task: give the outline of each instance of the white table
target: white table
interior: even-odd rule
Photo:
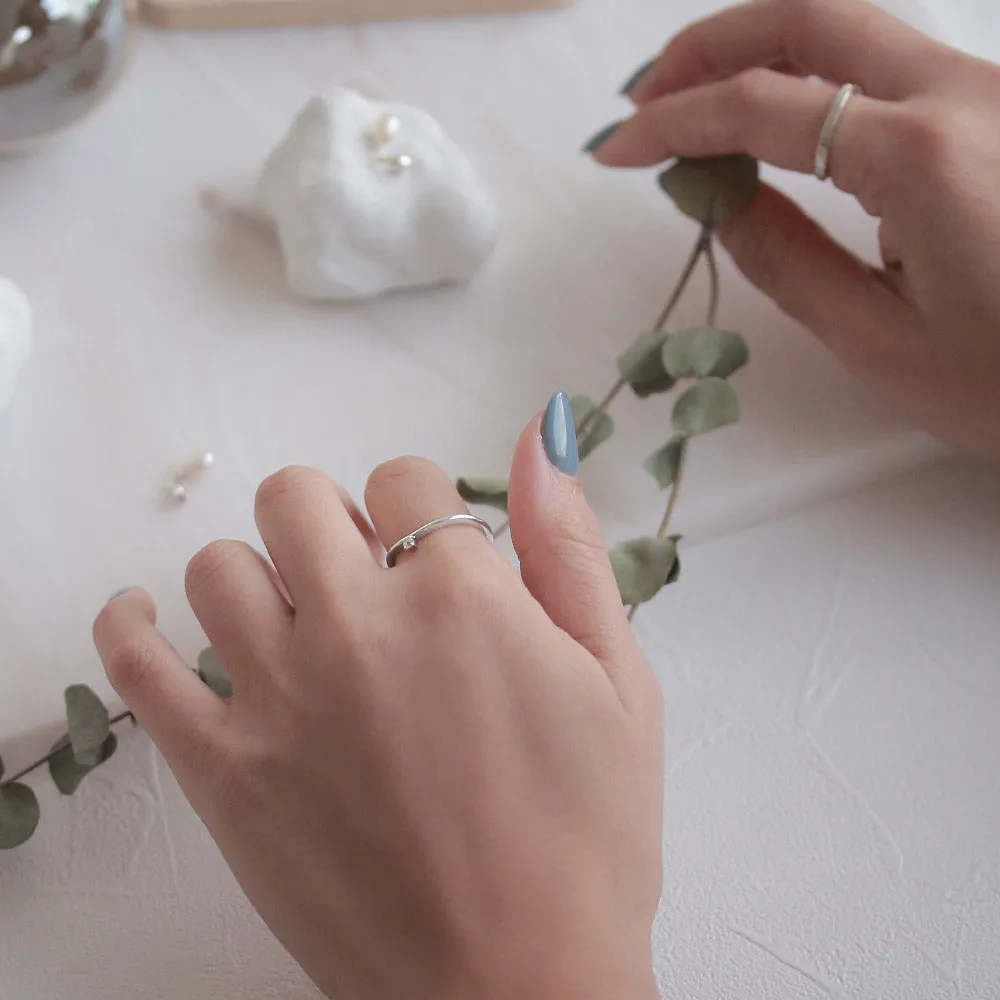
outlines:
[[[12,411],[0,420],[0,750],[14,767],[52,738],[64,684],[82,679],[109,694],[88,640],[90,619],[112,590],[142,582],[159,598],[163,627],[189,657],[205,643],[181,595],[183,564],[202,544],[219,535],[253,538],[250,503],[257,480],[289,461],[321,465],[357,494],[376,462],[407,450],[431,455],[456,474],[501,474],[518,431],[558,385],[598,395],[610,379],[614,355],[655,313],[695,234],[658,196],[650,176],[610,176],[575,153],[583,138],[622,110],[613,90],[635,64],[695,12],[656,0],[585,0],[567,12],[519,18],[254,35],[144,35],[126,85],[97,118],[35,158],[0,161],[0,268],[26,288],[38,311],[38,344]],[[700,441],[676,524],[689,538],[684,581],[639,618],[638,631],[665,686],[670,713],[665,905],[656,940],[659,973],[667,997],[987,998],[1000,988],[1000,800],[993,771],[1000,754],[997,589],[1000,561],[997,474],[941,458],[941,450],[845,377],[821,350],[726,268],[724,319],[751,337],[755,361],[738,382],[747,417],[738,429]],[[0,996],[22,1000],[312,997],[309,987],[256,921],[144,735],[137,733],[73,800],[61,800],[43,776],[36,782],[45,815],[35,841],[0,860]],[[200,190],[245,191],[263,155],[310,92],[340,81],[429,107],[468,149],[502,202],[507,233],[494,261],[474,287],[337,310],[301,306],[284,292],[271,248],[241,228],[229,229],[199,207]],[[619,438],[584,471],[589,492],[613,540],[651,529],[662,502],[638,464],[663,438],[668,402],[622,405]],[[779,180],[852,247],[872,253],[873,228],[829,186],[785,176]],[[950,38],[984,54],[1000,55],[1000,23],[983,5],[937,3],[936,18]],[[210,446],[220,463],[183,510],[160,506],[156,497],[171,468]]]

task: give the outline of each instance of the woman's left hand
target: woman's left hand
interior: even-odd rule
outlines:
[[[369,1000],[405,996],[412,999],[654,1000],[649,937],[661,880],[662,737],[660,691],[626,621],[598,526],[573,475],[572,420],[562,393],[549,406],[550,462],[537,419],[520,440],[510,484],[510,519],[521,575],[472,527],[451,527],[428,536],[388,571],[369,527],[326,475],[304,468],[287,469],[264,482],[256,499],[257,524],[278,573],[245,543],[217,541],[192,560],[186,579],[191,605],[231,674],[236,695],[226,704],[205,688],[157,629],[150,595],[136,588],[110,603],[95,623],[95,638],[112,682],[162,751],[183,790],[212,833],[248,896],[281,941],[327,994]],[[403,458],[373,472],[366,501],[381,545],[389,545],[428,521],[466,509],[447,476],[430,462]]]

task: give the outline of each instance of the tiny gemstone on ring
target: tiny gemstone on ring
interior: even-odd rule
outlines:
[[[402,545],[403,550],[408,551],[416,547],[417,542],[415,538],[411,535],[403,540]]]

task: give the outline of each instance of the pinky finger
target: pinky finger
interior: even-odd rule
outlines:
[[[179,778],[193,766],[195,755],[226,713],[226,706],[202,683],[156,626],[156,608],[150,594],[136,587],[109,603],[94,622],[94,639],[110,682],[162,753]]]

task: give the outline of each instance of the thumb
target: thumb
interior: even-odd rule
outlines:
[[[785,312],[811,330],[853,373],[864,378],[878,373],[881,357],[893,348],[901,329],[911,324],[912,308],[881,279],[879,273],[836,242],[789,198],[763,183],[748,206],[720,230],[720,240],[742,273]]]
[[[509,486],[508,507],[512,540],[519,559],[524,584],[555,623],[608,667],[634,643],[597,520],[575,476],[578,465],[575,425],[568,395],[561,391],[552,397],[544,414],[530,424],[521,437],[514,456]]]

